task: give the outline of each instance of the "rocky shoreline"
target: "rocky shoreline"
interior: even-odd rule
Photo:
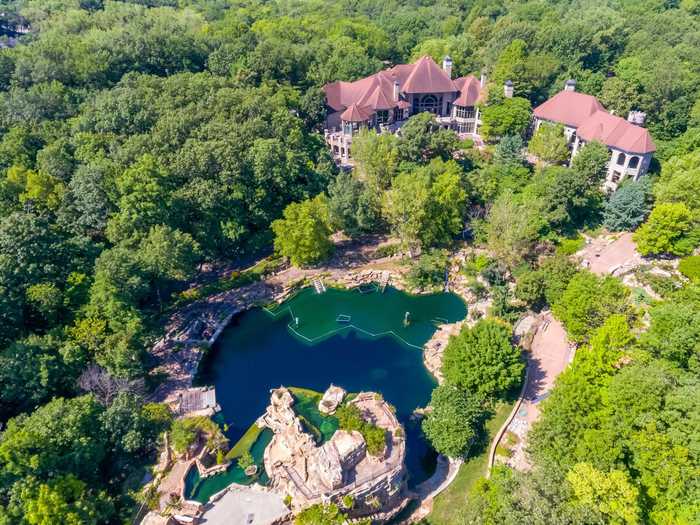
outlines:
[[[305,272],[303,279],[298,279],[294,272],[285,279],[286,270],[270,276],[263,281],[217,294],[196,302],[173,314],[167,325],[165,336],[152,347],[151,354],[157,363],[155,371],[164,374],[166,378],[153,394],[152,399],[158,402],[174,403],[187,389],[191,388],[202,358],[235,316],[253,307],[274,303],[282,303],[304,284],[315,279],[324,279],[332,286],[352,288],[371,283],[387,283],[398,289],[405,290],[402,275],[396,272],[363,269],[356,271],[346,271],[342,274],[327,271]]]

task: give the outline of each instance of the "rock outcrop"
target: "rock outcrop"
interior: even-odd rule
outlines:
[[[331,384],[331,386],[327,389],[319,403],[318,407],[319,411],[325,414],[333,414],[342,402],[346,394],[346,391],[340,387]]]
[[[390,516],[401,508],[405,500],[405,439],[403,429],[389,406],[379,395],[372,393],[361,393],[349,402],[358,408],[362,418],[385,431],[387,444],[382,455],[376,457],[368,454],[365,440],[361,433],[356,431],[337,430],[329,440],[318,445],[309,433],[305,431],[303,423],[294,410],[294,398],[288,389],[282,387],[271,392],[271,402],[258,424],[270,428],[275,434],[265,451],[264,462],[271,485],[275,490],[291,496],[293,508],[299,510],[318,502],[339,501],[348,494],[356,502],[350,512],[353,517],[383,515]],[[331,386],[324,396],[335,401],[338,397],[338,387]]]

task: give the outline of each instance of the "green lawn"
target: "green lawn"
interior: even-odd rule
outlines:
[[[257,423],[253,423],[245,433],[227,454],[225,459],[232,460],[241,456],[245,452],[249,451],[260,435],[262,433],[263,429],[257,426]]]
[[[429,525],[451,525],[455,523],[461,509],[463,509],[475,483],[478,479],[485,475],[488,461],[488,453],[491,442],[495,434],[506,420],[513,407],[515,400],[499,403],[492,418],[487,421],[485,427],[486,435],[479,449],[479,453],[471,457],[462,465],[456,478],[450,486],[435,499],[433,511],[426,520]]]

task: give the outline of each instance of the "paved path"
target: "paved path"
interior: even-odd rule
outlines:
[[[529,469],[530,465],[525,454],[527,443],[527,434],[533,423],[538,419],[540,412],[539,404],[548,396],[558,375],[566,368],[572,357],[572,350],[568,341],[565,329],[548,311],[542,315],[541,322],[534,337],[528,357],[528,374],[521,405],[508,425],[508,431],[515,433],[519,438],[519,442],[514,448],[513,454],[507,464],[521,471]]]
[[[184,478],[194,460],[177,460],[167,475],[160,483],[158,488],[160,505],[160,509],[162,510],[166,508],[171,499],[171,495],[175,495],[178,499],[183,488]]]
[[[201,524],[212,525],[270,525],[285,517],[290,512],[284,503],[282,495],[275,492],[266,490],[255,485],[246,487],[240,486],[232,487],[205,512],[201,519]]]
[[[605,275],[610,274],[621,268],[633,267],[641,263],[642,259],[640,255],[636,250],[636,246],[633,240],[631,231],[620,234],[615,240],[609,236],[598,237],[594,239],[583,249],[577,254],[584,260],[591,271],[599,275]]]
[[[427,516],[432,510],[434,498],[448,487],[455,479],[463,462],[461,459],[457,460],[451,459],[439,454],[435,473],[428,479],[416,487],[414,491],[414,497],[421,503],[409,517],[401,521],[401,525],[416,523]]]

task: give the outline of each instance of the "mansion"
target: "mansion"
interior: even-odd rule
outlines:
[[[430,56],[424,56],[412,64],[401,64],[353,82],[338,81],[324,85],[327,110],[324,135],[334,157],[340,165],[352,165],[351,151],[353,135],[361,128],[373,129],[378,132],[397,132],[409,116],[425,111],[433,113],[441,126],[453,130],[465,138],[479,139],[480,114],[479,103],[484,101],[486,93],[484,74],[478,79],[471,75],[452,79],[452,59],[446,56],[440,68]],[[622,180],[628,177],[636,180],[647,172],[655,146],[650,134],[643,126],[645,115],[634,111],[625,119],[608,112],[596,98],[576,91],[574,80],[569,80],[562,91],[534,109],[533,132],[544,122],[563,125],[572,157],[588,142],[598,141],[607,146],[611,153],[605,185],[607,190],[614,190]],[[513,83],[507,80],[503,88],[505,98],[513,97]]]
[[[652,155],[656,148],[648,130],[643,127],[645,117],[644,113],[633,111],[625,119],[608,112],[595,97],[575,91],[575,81],[569,80],[562,91],[534,109],[534,126],[535,130],[544,122],[562,124],[573,158],[587,142],[598,141],[607,146],[611,153],[605,185],[605,189],[614,190],[622,180],[628,177],[636,180],[647,172],[651,161]]]
[[[416,113],[427,111],[434,114],[441,125],[466,136],[476,136],[479,124],[479,110],[476,105],[484,91],[484,76],[478,81],[473,75],[452,79],[452,60],[446,56],[441,68],[427,55],[412,64],[401,64],[353,82],[337,81],[324,86],[327,109],[325,138],[332,150],[334,158],[341,164],[350,164],[352,136],[361,126],[380,131],[397,131],[405,120]]]

